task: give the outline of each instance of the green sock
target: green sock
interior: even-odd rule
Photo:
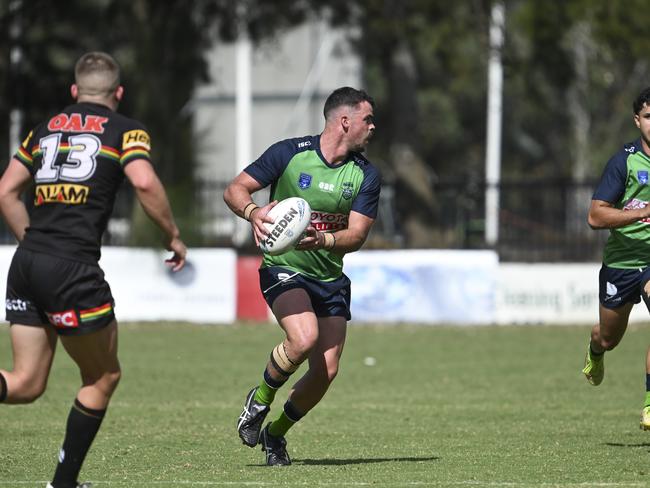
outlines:
[[[290,428],[296,423],[288,417],[284,411],[283,411],[277,419],[270,424],[269,428],[269,432],[272,436],[276,437],[280,437],[285,435]]]
[[[275,397],[277,390],[271,387],[264,381],[262,381],[257,390],[254,397],[255,401],[264,405],[271,405]]]
[[[279,437],[284,436],[293,425],[305,415],[300,413],[289,400],[287,400],[279,417],[271,423],[268,430],[269,434],[275,437]]]
[[[650,391],[647,391],[646,394],[644,407],[650,406]]]
[[[288,380],[288,377],[280,380],[274,379],[270,374],[266,367],[263,374],[263,379],[256,391],[254,398],[255,401],[264,405],[271,405],[279,388]]]

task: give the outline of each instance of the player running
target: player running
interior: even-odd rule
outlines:
[[[588,219],[589,225],[595,229],[610,228],[610,235],[604,250],[603,261],[599,279],[599,323],[592,328],[590,343],[587,352],[583,372],[591,385],[598,386],[604,379],[604,354],[618,345],[625,332],[632,307],[642,299],[650,311],[650,205],[650,180],[650,88],[645,88],[633,102],[634,120],[641,136],[637,141],[627,144],[609,160],[591,202]],[[650,348],[646,355],[646,395],[640,426],[644,430],[650,430]]]
[[[304,198],[312,206],[311,223],[295,250],[278,256],[265,255],[260,270],[260,285],[265,298],[286,335],[285,340],[273,348],[261,382],[249,392],[237,425],[238,433],[244,444],[253,447],[259,443],[266,454],[266,465],[291,465],[284,434],[322,399],[337,373],[346,335],[347,322],[350,318],[350,281],[342,271],[344,253],[358,250],[363,244],[376,217],[380,187],[380,177],[373,165],[361,155],[374,132],[374,102],[365,92],[347,87],[336,89],[326,100],[324,108],[325,128],[320,135],[284,140],[273,145],[233,180],[224,192],[224,199],[233,212],[251,222],[256,244],[268,235],[263,222],[273,222],[266,214],[280,200],[295,196]],[[293,386],[279,416],[261,429],[278,390],[306,359],[308,370]],[[271,184],[270,204],[260,208],[252,202],[251,194]]]
[[[142,124],[115,112],[124,92],[120,82],[119,66],[110,55],[92,51],[82,56],[75,65],[75,82],[71,87],[71,95],[77,102],[36,127],[23,142],[0,180],[0,209],[9,227],[19,242],[8,273],[6,308],[13,350],[13,371],[0,370],[0,402],[15,404],[33,402],[44,392],[59,336],[66,351],[79,367],[82,384],[69,414],[64,438],[53,479],[46,488],[88,488],[90,483],[79,484],[77,478],[85,457],[101,424],[121,374],[117,353],[117,328],[111,291],[98,264],[101,243],[119,186],[126,175],[146,213],[164,232],[168,249],[174,253],[168,262],[176,272],[185,264],[186,249],[173,218],[166,194],[150,162],[150,138]],[[32,179],[35,185],[33,208],[28,212],[20,197]]]

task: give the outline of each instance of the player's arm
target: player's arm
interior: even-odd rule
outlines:
[[[16,158],[12,158],[0,181],[0,210],[8,226],[19,242],[23,240],[25,230],[29,225],[29,218],[27,210],[24,203],[21,198],[21,194],[31,181],[31,175],[28,169],[21,163]]]
[[[259,207],[252,201],[252,194],[264,187],[260,183],[243,170],[225,189],[223,197],[225,202],[232,211],[238,216],[247,220],[251,223],[253,229],[255,240],[257,245],[269,234],[263,224],[265,222],[273,223],[273,220],[267,216],[269,210],[277,204],[276,200],[263,207]]]
[[[137,159],[126,165],[124,171],[127,177],[134,188],[138,199],[148,217],[163,231],[166,237],[166,248],[174,253],[173,257],[166,261],[171,264],[174,271],[178,271],[184,266],[187,252],[186,246],[180,238],[180,232],[174,220],[170,204],[163,186],[149,161],[142,159]]]
[[[650,217],[650,204],[644,208],[623,210],[617,208],[611,203],[606,201],[593,199],[591,203],[588,216],[588,223],[592,229],[600,229],[617,228],[625,226]]]
[[[318,231],[313,227],[309,226],[306,231],[306,235],[296,247],[296,250],[313,250],[325,248],[337,253],[342,254],[356,251],[360,249],[366,240],[375,219],[369,217],[358,212],[350,211],[347,229],[337,231],[332,233],[326,233]]]

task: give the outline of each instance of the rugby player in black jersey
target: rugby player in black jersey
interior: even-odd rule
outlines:
[[[120,83],[119,66],[109,54],[91,51],[83,55],[76,63],[71,95],[76,102],[34,128],[22,143],[0,180],[0,212],[19,242],[8,273],[6,311],[13,351],[13,370],[0,370],[0,401],[11,404],[30,403],[44,393],[58,339],[79,368],[82,383],[69,414],[64,438],[53,479],[46,488],[83,488],[91,485],[77,480],[84,459],[99,428],[121,374],[117,353],[117,328],[111,291],[99,266],[101,239],[112,211],[116,193],[125,176],[134,187],[136,196],[147,214],[165,234],[166,248],[174,254],[167,262],[175,272],[184,266],[187,249],[179,235],[165,191],[150,162],[150,138],[143,125],[116,112],[124,91]],[[33,180],[35,187],[34,205],[29,213],[20,195]]]

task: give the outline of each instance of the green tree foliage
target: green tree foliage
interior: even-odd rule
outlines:
[[[214,42],[233,41],[243,29],[255,43],[312,17],[325,17],[335,26],[346,28],[364,62],[365,87],[377,100],[378,131],[369,153],[396,191],[396,204],[409,246],[454,245],[458,236],[441,229],[440,221],[458,210],[479,217],[484,171],[488,35],[491,0],[452,2],[445,0],[237,0],[156,1],[152,0],[0,0],[0,26],[7,42],[0,43],[0,85],[5,96],[0,98],[0,154],[8,155],[8,112],[18,105],[24,112],[22,133],[68,102],[74,59],[87,50],[111,51],[122,65],[126,95],[120,111],[143,121],[152,133],[155,164],[187,228],[198,228],[201,217],[193,202],[194,145],[189,106],[196,85],[207,79],[205,51]],[[506,29],[503,56],[505,74],[502,178],[525,180],[564,177],[582,181],[597,178],[606,159],[624,142],[637,137],[631,121],[631,100],[649,81],[650,65],[647,61],[650,39],[642,35],[650,17],[645,0],[506,0]],[[13,68],[9,61],[10,48],[18,44],[22,50],[22,62]],[[440,193],[441,182],[460,182],[452,198]]]

